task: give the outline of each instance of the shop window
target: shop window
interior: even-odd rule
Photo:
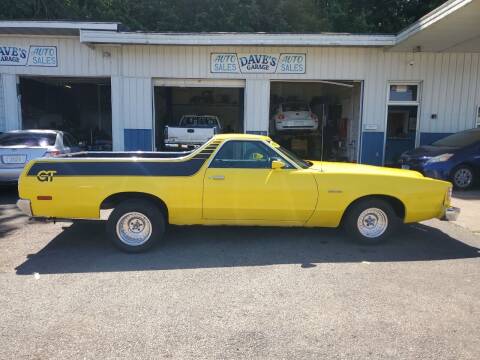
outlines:
[[[418,85],[409,85],[395,84],[391,84],[390,87],[389,97],[389,101],[414,102],[418,101],[417,97],[418,89]]]

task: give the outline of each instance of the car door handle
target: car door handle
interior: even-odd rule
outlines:
[[[210,176],[209,179],[216,180],[223,180],[226,178],[222,175],[217,175],[215,176]]]

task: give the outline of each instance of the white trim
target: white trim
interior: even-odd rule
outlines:
[[[472,0],[450,0],[435,9],[399,33],[396,37],[396,43],[397,45],[421,31],[441,20],[445,17],[449,15],[459,9],[472,2]]]
[[[0,21],[0,28],[15,29],[22,28],[27,29],[73,29],[108,30],[117,31],[118,29],[119,23],[103,22],[83,22],[61,21]]]
[[[383,147],[382,166],[386,165],[385,164],[386,152],[386,145],[388,133],[388,112],[389,106],[417,106],[417,115],[415,139],[415,147],[419,146],[420,138],[420,133],[421,107],[421,103],[422,81],[403,81],[387,80],[386,91],[386,99],[384,119],[384,136]],[[417,85],[417,101],[390,101],[390,85]]]
[[[232,46],[238,45],[269,46],[379,46],[379,47],[395,45],[396,35],[373,35],[339,34],[328,33],[322,34],[305,34],[241,33],[143,33],[104,31],[80,30],[80,42],[85,43],[132,44],[157,45],[194,45],[213,46],[217,45]]]
[[[192,79],[170,78],[153,78],[153,86],[178,87],[209,87],[232,88],[245,88],[245,80],[243,79]]]

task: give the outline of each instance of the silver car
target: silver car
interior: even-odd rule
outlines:
[[[51,130],[17,130],[10,131],[0,134],[0,183],[16,183],[24,167],[30,160],[42,157],[56,156],[67,153],[80,151],[77,141],[69,134],[61,131]]]

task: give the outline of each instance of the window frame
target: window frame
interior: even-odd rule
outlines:
[[[211,166],[213,162],[219,153],[222,149],[227,143],[235,141],[240,142],[255,142],[260,143],[264,145],[275,152],[278,156],[280,158],[289,166],[281,170],[290,170],[301,169],[289,159],[282,154],[263,140],[247,139],[228,139],[223,142],[215,152],[209,161],[206,169],[229,169],[264,170],[271,170],[271,168],[243,168],[235,167],[231,168],[223,167],[213,167]]]

